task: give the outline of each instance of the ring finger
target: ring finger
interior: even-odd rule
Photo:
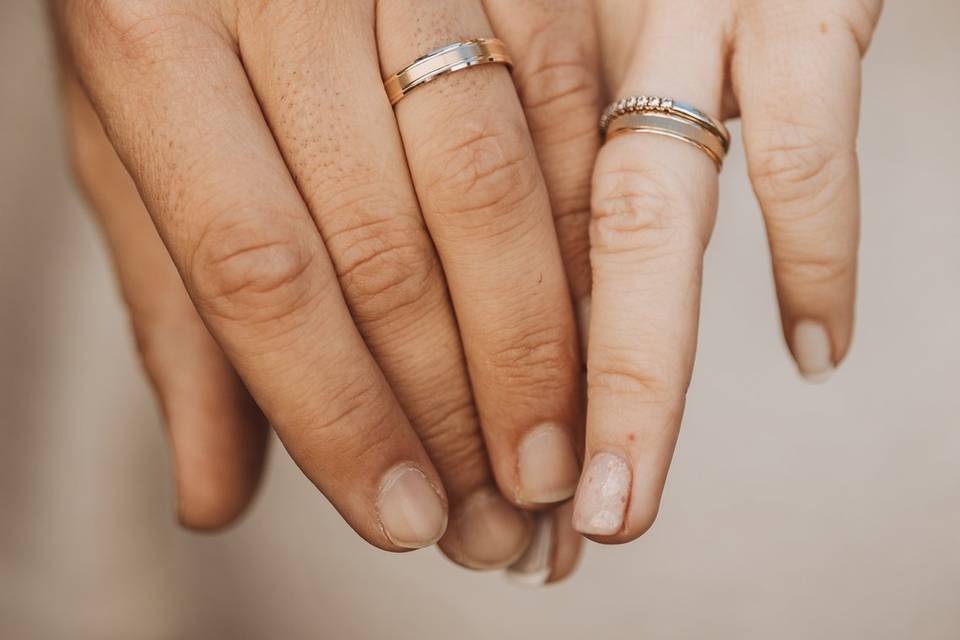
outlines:
[[[702,150],[666,137],[628,132],[609,140],[600,152],[594,178],[591,237],[594,284],[588,366],[587,464],[577,492],[573,525],[580,531],[602,542],[625,542],[643,533],[655,519],[678,431],[694,357],[698,321],[702,257],[714,221],[717,192],[717,167]],[[648,95],[673,97],[709,113],[719,113],[722,89],[723,21],[702,2],[644,2],[641,15],[629,15],[627,2],[611,3],[602,18],[641,24],[637,44],[615,96]]]
[[[517,504],[530,507],[562,501],[571,495],[576,485],[578,463],[571,430],[577,415],[579,368],[573,312],[547,195],[523,112],[508,73],[499,65],[488,65],[452,75],[415,90],[395,106],[415,189],[450,286],[483,430],[497,481],[503,493]],[[480,0],[459,0],[441,3],[412,3],[401,0],[384,0],[378,3],[377,30],[383,75],[389,77],[428,51],[450,43],[490,36],[491,29]]]

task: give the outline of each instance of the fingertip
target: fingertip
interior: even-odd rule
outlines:
[[[539,506],[562,502],[570,498],[575,492],[580,472],[579,463],[567,429],[562,425],[552,422],[548,422],[531,429],[522,439],[518,448],[517,461],[518,487],[515,492],[515,503],[522,507],[530,505]]]
[[[445,495],[438,485],[431,481],[423,471],[413,464],[402,464],[389,471],[384,478],[377,500],[377,514],[381,530],[392,544],[403,549],[417,549],[433,545],[445,534],[448,522],[447,505]]]
[[[836,368],[831,337],[826,327],[822,322],[807,319],[796,322],[792,332],[791,347],[800,375],[810,383],[822,383],[828,380],[833,374]]]
[[[462,503],[453,515],[447,534],[440,542],[441,550],[457,564],[475,570],[492,570],[505,568],[517,561],[529,546],[533,532],[533,523],[531,515],[518,509],[511,504],[497,491],[491,487],[485,487],[478,490],[469,498]]]
[[[173,445],[176,488],[176,519],[182,527],[197,532],[216,532],[235,524],[249,508],[258,490],[262,471],[266,443],[258,450],[245,452],[247,460],[229,459],[224,462],[222,456],[191,457]]]
[[[516,584],[526,587],[539,587],[544,585],[548,582],[553,570],[553,560],[557,543],[555,515],[553,511],[545,511],[535,514],[531,540],[523,554],[512,564],[508,568],[506,574],[509,579]]]

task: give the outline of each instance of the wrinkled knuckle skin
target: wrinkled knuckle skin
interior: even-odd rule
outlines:
[[[422,416],[419,420],[412,418],[414,428],[420,437],[425,449],[441,474],[449,491],[455,490],[451,484],[459,486],[473,485],[477,482],[487,478],[487,455],[479,429],[479,420],[472,399],[468,398],[443,407],[438,407],[428,415]]]
[[[132,2],[128,0],[79,0],[75,3],[81,6],[86,25],[93,35],[128,60],[140,60],[164,55],[169,52],[175,52],[188,42],[189,37],[193,32],[192,27],[202,24],[200,20],[175,7],[169,1],[145,2]]]
[[[488,360],[501,384],[512,389],[523,389],[537,397],[542,397],[543,393],[552,393],[566,391],[577,369],[577,358],[573,336],[558,325],[541,326],[506,337],[492,349]]]
[[[608,173],[599,179],[593,196],[590,232],[592,250],[598,254],[642,253],[650,257],[684,249],[692,243],[702,246],[705,242],[695,224],[695,218],[684,203],[662,181],[652,177],[642,170],[624,169],[616,172]]]
[[[298,232],[283,233],[278,229],[264,229],[257,223],[246,223],[241,220],[222,222],[217,219],[208,225],[198,240],[190,261],[189,280],[202,309],[217,316],[236,321],[259,322],[273,320],[293,315],[316,297],[308,277],[314,254],[306,246],[296,240]]]
[[[600,76],[597,69],[592,67],[593,58],[581,38],[559,36],[553,29],[542,29],[531,38],[531,45],[525,55],[525,62],[517,67],[516,79],[522,101],[527,112],[548,109],[555,113],[572,114],[587,110],[590,114],[591,133],[596,135],[595,113],[600,94]],[[562,120],[556,124],[566,125]]]
[[[438,268],[438,261],[426,231],[416,220],[406,216],[393,217],[354,224],[327,238],[327,244],[335,263],[344,293],[359,322],[375,322],[389,317],[397,311],[424,301],[435,284]]]
[[[587,373],[587,384],[591,394],[596,393],[613,396],[629,396],[640,399],[645,403],[667,407],[683,406],[690,381],[689,375],[684,376],[674,371],[649,369],[645,371],[612,356],[595,358]]]
[[[840,185],[852,166],[856,166],[855,150],[842,150],[812,139],[805,139],[788,143],[774,140],[751,149],[749,173],[758,197],[763,203],[783,208],[787,205],[814,200],[829,193],[830,189]]]
[[[438,137],[444,144],[433,157],[427,179],[428,191],[436,198],[445,214],[456,219],[459,225],[488,224],[491,218],[503,218],[536,190],[540,180],[525,131],[498,116],[472,116],[465,120],[461,118],[447,133],[439,132]]]
[[[343,460],[351,459],[358,468],[371,456],[375,458],[396,441],[397,431],[402,425],[396,420],[392,408],[391,392],[384,381],[367,372],[348,377],[337,387],[329,389],[323,400],[319,415],[292,416],[289,422],[300,425],[298,463],[318,470],[331,465],[330,455],[334,453]]]
[[[856,269],[856,258],[853,254],[835,255],[824,254],[816,247],[811,247],[809,254],[801,256],[775,255],[775,264],[778,280],[808,286],[828,286],[846,281],[854,277]]]

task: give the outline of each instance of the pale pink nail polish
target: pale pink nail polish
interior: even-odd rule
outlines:
[[[621,456],[607,452],[601,452],[592,456],[589,464],[581,480],[577,491],[573,519],[574,528],[581,533],[599,535],[611,535],[619,532],[622,527],[629,497],[632,475],[629,465]]]

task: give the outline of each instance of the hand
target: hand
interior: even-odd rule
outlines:
[[[750,176],[765,217],[785,337],[803,376],[815,380],[826,378],[848,351],[852,334],[859,207],[856,147],[861,60],[881,11],[881,0],[717,0],[709,3],[692,0],[604,0],[598,6],[607,77],[618,98],[634,95],[667,96],[724,119],[741,114]],[[631,541],[650,527],[656,515],[680,423],[695,353],[702,259],[713,225],[717,200],[717,169],[698,148],[659,136],[627,132],[608,141],[599,154],[592,191],[591,257],[594,283],[588,365],[587,465],[576,496],[574,527],[598,541],[612,543]]]
[[[569,497],[577,477],[580,368],[571,299],[588,292],[586,218],[599,95],[589,6],[571,2],[569,11],[545,14],[537,2],[452,2],[251,3],[173,0],[143,6],[130,2],[63,0],[54,4],[69,64],[66,84],[77,171],[105,229],[144,359],[169,423],[177,469],[180,518],[191,527],[213,528],[231,521],[250,499],[264,457],[264,413],[299,466],[362,536],[378,547],[396,551],[430,544],[444,532],[449,501],[450,523],[439,545],[458,563],[477,568],[505,566],[528,545],[529,518],[502,499],[493,482],[514,505],[537,509]],[[391,110],[380,80],[436,45],[492,32],[507,42],[526,114],[505,69],[491,65],[457,73],[416,91]],[[552,578],[568,573],[576,557],[577,539],[557,527]],[[99,119],[132,179],[128,179],[99,129]],[[76,71],[100,118],[95,117],[71,74]],[[481,425],[493,466],[486,460]]]

